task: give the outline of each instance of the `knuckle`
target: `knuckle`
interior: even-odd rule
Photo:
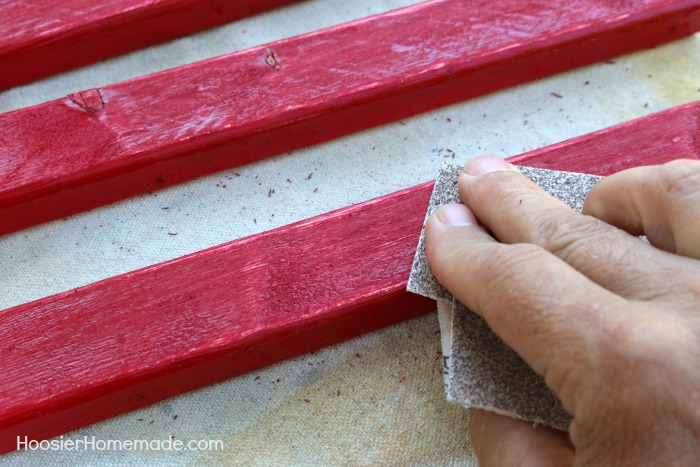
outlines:
[[[548,385],[555,393],[559,395],[566,409],[572,412],[574,407],[572,401],[576,400],[576,394],[582,385],[581,380],[584,374],[579,365],[575,363],[576,359],[563,359],[553,354],[550,359],[542,369],[542,373]]]
[[[611,234],[615,233],[613,228],[601,221],[592,217],[572,213],[565,216],[552,216],[539,223],[535,236],[534,242],[538,244],[561,259],[575,267],[580,261],[594,259],[592,255],[600,256],[607,244],[612,251]],[[622,262],[629,260],[627,252],[623,249],[616,254]],[[617,249],[621,245],[616,245]]]
[[[476,306],[493,327],[512,326],[513,317],[517,315],[519,323],[530,323],[520,331],[521,337],[531,334],[533,338],[548,345],[553,343],[570,341],[569,328],[564,322],[567,318],[563,313],[556,312],[558,297],[551,287],[554,278],[552,269],[546,266],[543,259],[550,254],[537,245],[529,244],[503,245],[482,262],[479,270],[480,286],[476,293]]]
[[[669,302],[676,310],[688,313],[695,316],[700,308],[700,282],[698,278],[700,271],[699,265],[694,263],[691,264],[672,264],[665,266],[659,265],[655,272],[656,278],[656,282],[655,287],[651,289],[645,298],[658,303],[663,302]],[[684,261],[681,263],[688,263]]]
[[[670,196],[679,197],[693,197],[700,193],[700,162],[692,160],[680,159],[665,164],[660,167],[656,181],[660,189]]]
[[[492,310],[491,302],[499,303],[499,308],[508,309],[522,308],[523,304],[527,299],[522,296],[522,292],[533,288],[531,284],[546,283],[546,280],[541,280],[536,277],[539,273],[538,269],[530,270],[529,265],[538,264],[540,256],[544,252],[540,247],[530,244],[514,244],[510,245],[500,244],[487,255],[480,259],[478,271],[480,286],[476,295],[478,308],[483,311],[491,310],[499,314],[501,310]],[[524,268],[528,268],[525,274]]]
[[[630,404],[647,403],[648,399],[659,395],[671,375],[677,370],[676,363],[684,360],[684,352],[688,351],[688,345],[695,341],[693,333],[679,322],[660,315],[646,316],[638,314],[633,322],[621,316],[609,323],[602,340],[602,355],[606,357],[600,361],[604,375],[611,381],[610,387],[618,389],[617,393],[624,388],[625,397]]]
[[[685,303],[693,314],[695,315],[700,307],[700,284],[697,279],[700,272],[696,268],[692,268],[695,269],[694,274],[687,274],[682,280],[678,281],[680,287],[679,296],[682,296],[687,293],[688,299]]]
[[[485,282],[490,283],[509,283],[518,280],[522,277],[522,269],[536,260],[542,253],[542,249],[536,245],[530,244],[517,244],[507,245],[501,244],[494,248],[487,257],[482,257],[479,272]]]

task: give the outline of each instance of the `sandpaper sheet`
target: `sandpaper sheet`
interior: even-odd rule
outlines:
[[[481,318],[455,299],[451,294],[436,281],[428,265],[425,253],[424,234],[422,232],[408,284],[408,290],[437,300],[443,356],[445,385],[448,400],[469,407],[479,408],[567,431],[571,417],[562,407],[560,402],[546,385],[544,379],[533,371],[519,356],[496,336]],[[602,177],[584,174],[518,167],[521,172],[551,194],[577,211],[581,210],[587,193]],[[457,178],[463,167],[446,163],[441,169],[429,205],[426,219],[442,205],[460,201],[457,189]]]

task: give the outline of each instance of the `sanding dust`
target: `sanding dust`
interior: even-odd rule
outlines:
[[[409,291],[438,300],[438,316],[440,324],[446,394],[449,400],[467,407],[480,408],[516,418],[543,424],[562,430],[567,430],[571,417],[562,407],[560,402],[546,385],[544,379],[533,371],[514,351],[507,346],[491,331],[483,320],[454,299],[452,295],[436,281],[428,265],[425,252],[424,233],[422,231],[407,288]],[[584,174],[518,167],[521,172],[555,197],[580,212],[587,193],[602,177]],[[460,201],[457,189],[457,179],[462,170],[461,165],[443,164],[429,203],[426,219],[441,206]]]

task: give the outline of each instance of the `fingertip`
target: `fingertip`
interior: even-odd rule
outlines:
[[[584,201],[582,212],[585,215],[590,215],[599,218],[604,217],[606,212],[606,203],[604,202],[606,187],[606,179],[603,179],[595,184],[589,191]],[[621,190],[625,190],[623,186]]]
[[[425,227],[425,246],[428,263],[435,276],[444,286],[448,287],[458,277],[462,274],[454,274],[459,268],[460,258],[465,248],[474,241],[488,235],[480,225],[476,217],[469,208],[461,204],[454,203],[443,206],[430,216]]]
[[[465,228],[480,228],[479,223],[472,211],[463,204],[452,203],[443,206],[431,215],[428,220],[425,227],[425,234],[426,248],[429,261],[437,257],[442,257],[436,250],[443,248],[453,240],[455,231],[451,227],[457,227],[459,231]]]
[[[454,203],[450,203],[437,210],[433,215],[438,221],[444,225],[458,227],[469,227],[478,226],[479,223],[474,214],[468,207],[462,204]]]
[[[550,466],[569,465],[573,464],[574,450],[567,433],[545,427],[534,427],[532,423],[514,419],[483,410],[471,408],[470,413],[470,420],[469,424],[472,443],[480,465],[485,466],[518,465],[527,465]]]
[[[522,176],[517,168],[500,157],[494,155],[478,156],[467,163],[458,178],[458,188],[462,201],[471,206],[472,204],[478,207],[477,212],[485,208],[484,198],[487,200],[492,198],[494,194],[513,186],[518,187],[521,181],[530,181]],[[495,172],[502,173],[514,173],[519,174],[522,179],[508,175],[491,178],[482,178],[483,175],[489,174]]]
[[[483,155],[475,158],[469,161],[464,167],[463,172],[468,175],[476,176],[498,171],[517,171],[517,169],[511,164],[507,162],[499,156],[493,155]]]

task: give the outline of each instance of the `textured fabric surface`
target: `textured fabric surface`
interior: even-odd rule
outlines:
[[[461,163],[481,153],[509,156],[699,98],[700,38],[695,37],[480,98],[237,169],[224,172],[0,238],[0,305],[2,309],[361,201],[429,180],[445,159]],[[222,452],[18,452],[0,457],[0,464],[23,466],[66,465],[475,465],[467,432],[467,412],[444,399],[441,372],[439,327],[433,314],[151,406],[80,430],[67,436],[93,435],[102,439],[222,439],[226,449]],[[409,0],[309,0],[293,6],[0,93],[0,111],[6,111],[216,55],[226,53],[413,3]]]

